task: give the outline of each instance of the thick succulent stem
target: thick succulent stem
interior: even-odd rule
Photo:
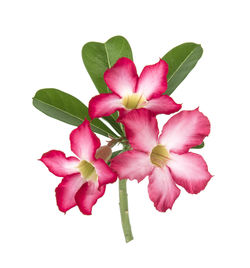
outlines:
[[[124,233],[125,239],[127,243],[134,239],[133,238],[130,222],[129,218],[128,207],[127,189],[126,184],[127,180],[125,179],[123,180],[119,180],[119,197],[120,203],[119,201],[120,209],[121,219],[123,231]]]

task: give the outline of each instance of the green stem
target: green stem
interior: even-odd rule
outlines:
[[[128,210],[128,206],[127,189],[126,184],[127,180],[125,179],[123,180],[119,180],[119,197],[120,203],[119,201],[122,226],[126,242],[128,243],[129,242],[134,239],[133,238],[129,217]]]

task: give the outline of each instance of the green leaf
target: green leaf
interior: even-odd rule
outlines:
[[[171,95],[173,92],[178,86],[186,77],[194,67],[197,63],[200,58],[201,58],[203,51],[201,45],[193,43],[185,43],[176,47],[171,50],[166,54],[163,56],[165,57],[161,58],[167,62],[169,67],[169,71],[167,76],[168,82],[168,88],[166,92],[163,94],[166,94]]]
[[[133,59],[131,48],[128,42],[124,37],[120,36],[116,36],[109,39],[106,43],[93,42],[89,42],[84,45],[82,49],[82,58],[85,66],[89,74],[99,93],[109,93],[110,91],[107,86],[105,82],[103,77],[104,73],[107,69],[112,67],[119,58],[124,57],[130,58],[132,61]]]
[[[203,141],[200,145],[193,147],[191,148],[194,149],[199,149],[203,148],[205,144],[204,143]]]
[[[49,88],[43,89],[37,91],[33,99],[33,105],[39,110],[45,114],[51,117],[75,126],[79,126],[83,121],[86,117],[89,121],[90,119],[88,113],[88,109],[81,101],[69,94],[54,88]],[[95,120],[90,121],[91,127],[92,130],[97,133],[107,137],[111,136],[114,137],[118,137],[113,131],[106,126],[103,122],[98,119],[93,119]]]
[[[120,57],[126,57],[133,60],[132,51],[130,46],[128,42],[124,37],[120,36],[115,36],[110,39],[104,43],[94,42],[89,42],[84,45],[82,49],[82,56],[83,62],[93,82],[99,93],[109,93],[111,92],[108,88],[104,80],[104,73],[107,69],[112,67]],[[119,124],[115,121],[118,116],[117,112],[111,116],[103,118],[120,134],[123,135],[123,132]]]

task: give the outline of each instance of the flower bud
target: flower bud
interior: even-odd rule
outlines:
[[[106,145],[104,146],[100,146],[102,147],[98,148],[95,155],[96,159],[100,159],[100,158],[104,160],[106,162],[108,162],[111,157],[112,153],[112,151],[110,147]]]

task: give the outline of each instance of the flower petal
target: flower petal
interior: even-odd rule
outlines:
[[[162,168],[154,168],[153,172],[152,173],[149,177],[149,181],[148,190],[150,199],[154,202],[154,205],[157,210],[161,212],[165,212],[168,209],[172,209],[172,207],[175,201],[178,197],[180,193],[180,191],[173,180],[169,170],[167,166]]]
[[[40,160],[41,161],[46,165],[50,172],[57,176],[62,177],[72,174],[76,173],[78,172],[77,168],[76,168],[79,163],[78,159],[74,157],[66,157],[64,153],[60,151],[55,150],[51,150],[50,152],[44,153]]]
[[[149,100],[154,97],[157,97],[163,94],[167,89],[167,81],[168,65],[164,60],[160,59],[158,63],[144,67],[144,68],[139,78],[136,90],[137,93],[141,93],[148,100]]]
[[[92,98],[89,103],[89,114],[91,118],[91,119],[99,117],[108,116],[113,113],[119,109],[124,109],[122,104],[121,102],[121,98],[115,94],[101,94]]]
[[[185,153],[192,147],[201,144],[205,137],[209,135],[210,131],[210,124],[208,118],[201,113],[198,109],[190,111],[182,111],[174,116],[165,124],[163,128],[162,133],[159,138],[159,142],[167,147],[169,151],[177,153]]]
[[[151,173],[153,166],[150,161],[150,156],[146,153],[134,150],[130,150],[132,151],[127,151],[120,154],[111,160],[111,167],[117,174],[120,179],[128,179],[132,180],[135,179],[139,182]]]
[[[91,215],[92,213],[92,208],[96,203],[99,198],[102,197],[105,192],[105,185],[99,187],[94,183],[90,181],[85,183],[84,183],[78,192],[76,193],[75,198],[76,203],[82,213],[86,215]]]
[[[119,119],[119,123],[120,122],[124,124],[127,137],[132,148],[138,150],[146,152],[151,152],[152,148],[157,144],[159,132],[156,117],[152,116],[151,112],[145,109],[136,109],[128,113]]]
[[[154,98],[153,98],[147,102],[146,106],[143,107],[151,111],[153,115],[162,114],[168,114],[174,113],[181,109],[182,105],[175,103],[173,99],[167,95],[162,95],[162,96]]]
[[[170,169],[172,175],[175,182],[185,188],[187,192],[194,194],[198,193],[205,188],[209,180],[211,179],[212,175],[208,172],[208,168],[206,163],[200,155],[190,152],[180,155],[173,153],[170,154],[170,160],[166,163]]]
[[[104,161],[103,159],[97,159],[93,164],[96,170],[96,172],[98,176],[98,181],[100,186],[106,184],[115,182],[117,178],[117,176],[112,170]]]
[[[110,90],[121,97],[127,94],[130,94],[134,92],[138,77],[135,65],[134,65],[133,61],[127,58],[124,57],[119,59],[118,60],[113,67],[107,70],[104,74],[104,79],[106,83]]]
[[[95,159],[95,155],[96,151],[100,146],[100,141],[97,136],[93,133],[90,127],[89,121],[85,119],[84,121],[79,127],[72,131],[70,135],[71,149],[81,160],[86,160],[90,162],[91,162]]]
[[[56,195],[57,203],[59,210],[65,213],[70,209],[76,205],[75,199],[75,195],[81,187],[84,182],[84,181],[81,177],[80,173],[76,174],[75,174],[64,177],[62,181],[58,186],[55,191],[56,191]]]

